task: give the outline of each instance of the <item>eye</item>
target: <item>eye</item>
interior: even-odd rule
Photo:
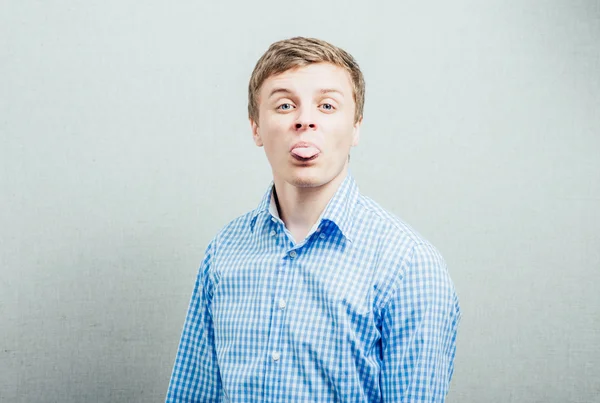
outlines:
[[[322,108],[327,111],[333,111],[335,109],[332,104],[327,103],[325,103],[321,105]]]
[[[286,103],[279,105],[277,108],[278,110],[287,111],[292,109],[293,107],[292,105],[288,103]]]

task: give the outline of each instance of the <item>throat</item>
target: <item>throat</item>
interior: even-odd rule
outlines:
[[[300,228],[295,229],[293,228],[289,228],[290,233],[291,233],[294,240],[295,244],[298,244],[304,241],[309,231],[308,229]]]

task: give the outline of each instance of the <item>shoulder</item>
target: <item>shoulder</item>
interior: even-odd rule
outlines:
[[[422,283],[420,279],[430,279],[437,282],[442,281],[451,284],[447,271],[447,266],[439,250],[421,234],[406,222],[368,197],[361,195],[357,201],[355,218],[356,232],[360,245],[370,245],[375,248],[376,260],[375,275],[376,281],[375,287],[378,292],[377,305],[382,306],[400,290],[408,286],[417,286]]]
[[[248,235],[250,231],[253,219],[254,210],[252,210],[231,220],[219,229],[210,242],[209,247],[211,249],[213,256],[217,256],[222,250],[227,248],[232,245],[238,244],[244,240]]]
[[[396,258],[401,257],[404,259],[409,258],[412,250],[416,247],[421,245],[436,250],[433,246],[427,239],[411,226],[395,214],[384,208],[378,203],[372,199],[364,195],[360,195],[357,201],[355,217],[356,232],[362,236],[366,235],[378,238],[388,252],[394,254]]]
[[[238,256],[235,249],[248,248],[251,242],[249,235],[250,223],[252,219],[253,211],[250,211],[231,220],[217,231],[208,244],[205,250],[204,257],[200,273],[212,287],[219,283],[221,275],[221,267],[230,267],[231,260]]]

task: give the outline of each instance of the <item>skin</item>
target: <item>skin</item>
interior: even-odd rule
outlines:
[[[259,115],[258,121],[250,120],[254,141],[257,146],[263,147],[272,169],[280,216],[297,243],[304,240],[347,175],[349,150],[359,143],[359,131],[362,120],[355,122],[355,104],[350,75],[343,68],[327,63],[318,63],[286,71],[270,77],[263,84],[258,95]],[[321,151],[316,159],[306,162],[296,160],[290,151],[291,147],[300,140],[315,144]]]

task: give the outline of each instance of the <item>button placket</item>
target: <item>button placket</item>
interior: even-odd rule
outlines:
[[[269,329],[269,338],[267,350],[268,357],[272,363],[275,363],[281,359],[281,343],[280,339],[281,335],[281,330],[283,318],[281,309],[279,307],[279,302],[288,287],[290,273],[289,272],[288,267],[290,263],[287,259],[281,259],[278,263],[276,274],[275,287],[272,294],[272,299],[273,303],[271,309],[271,325]],[[267,367],[267,376],[273,376],[269,374],[269,370]]]
[[[287,306],[287,302],[285,298],[291,290],[291,284],[294,274],[292,269],[294,260],[299,256],[298,250],[289,250],[278,263],[276,273],[275,288],[273,291],[272,296],[271,325],[269,329],[269,338],[267,352],[270,362],[274,365],[283,358],[281,334]],[[267,376],[271,376],[268,371],[274,370],[271,366],[267,366]],[[273,230],[269,233],[273,236]]]

